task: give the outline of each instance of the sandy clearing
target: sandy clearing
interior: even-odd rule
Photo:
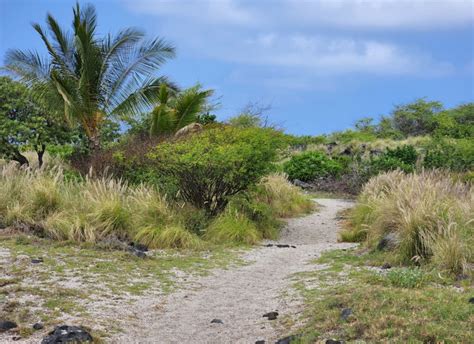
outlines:
[[[117,313],[117,319],[124,331],[110,339],[111,343],[243,343],[255,343],[258,339],[270,344],[283,335],[284,319],[295,318],[301,309],[301,301],[297,294],[291,292],[291,276],[296,273],[317,269],[317,266],[308,263],[326,250],[351,247],[352,244],[337,243],[338,226],[336,216],[337,212],[351,206],[352,202],[335,199],[319,199],[315,200],[321,205],[319,212],[300,218],[290,219],[279,240],[269,244],[294,244],[297,248],[258,247],[245,254],[244,258],[249,264],[227,270],[216,270],[208,276],[193,279],[178,291],[164,297],[149,295],[140,299],[124,311]],[[278,320],[270,321],[262,317],[262,314],[276,310],[280,313]],[[214,319],[221,319],[223,324],[210,323]]]

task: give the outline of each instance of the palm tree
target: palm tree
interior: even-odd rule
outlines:
[[[97,37],[97,19],[95,9],[91,4],[81,8],[78,2],[73,9],[72,34],[60,27],[56,19],[49,14],[47,16],[48,33],[38,24],[32,25],[40,36],[49,54],[48,58],[41,58],[37,52],[16,50],[7,51],[6,69],[17,75],[45,99],[51,109],[61,112],[69,123],[76,121],[82,126],[89,140],[90,148],[94,150],[100,147],[100,127],[104,119],[109,116],[124,116],[138,114],[151,108],[156,102],[160,85],[168,82],[167,77],[155,77],[154,74],[166,60],[175,57],[175,48],[160,38],[145,41],[143,32],[133,28],[122,29],[116,36]]]
[[[181,128],[187,125],[198,121],[198,116],[204,111],[209,97],[213,94],[213,90],[202,90],[200,84],[179,92],[177,92],[165,84],[162,84],[159,89],[158,98],[159,105],[151,112],[151,118],[150,135],[168,134],[176,132]]]

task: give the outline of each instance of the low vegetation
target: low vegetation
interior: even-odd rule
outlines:
[[[437,171],[424,171],[419,173],[405,174],[399,170],[374,177],[366,184],[350,217],[352,227],[341,234],[342,240],[357,241],[364,241],[369,248],[393,250],[400,261],[413,264],[430,263],[442,270],[446,270],[456,274],[471,274],[474,260],[473,190],[470,184],[454,180],[448,173]]]
[[[303,195],[282,176],[276,175],[270,176],[255,187],[254,191],[240,197],[246,197],[247,202],[244,207],[242,200],[232,200],[227,208],[216,217],[206,213],[181,201],[168,199],[150,185],[132,186],[123,181],[110,178],[98,178],[68,179],[61,169],[45,170],[18,170],[13,164],[2,167],[0,178],[0,221],[3,226],[34,233],[56,240],[97,243],[112,238],[127,242],[136,241],[153,248],[171,248],[198,249],[204,247],[203,239],[213,242],[223,242],[226,235],[229,243],[241,243],[252,244],[264,237],[276,237],[280,223],[274,218],[298,215],[311,209],[311,201]],[[283,194],[275,191],[284,189],[290,192]]]
[[[305,322],[304,328],[295,333],[295,343],[313,343],[329,339],[350,342],[395,342],[424,343],[471,343],[474,339],[472,331],[466,330],[472,327],[473,317],[472,306],[469,302],[473,289],[470,280],[457,281],[445,274],[441,274],[430,266],[381,268],[387,261],[387,255],[382,252],[369,252],[362,250],[336,250],[325,254],[314,262],[319,265],[316,271],[299,274],[296,278],[295,286],[303,295],[305,302],[305,310],[302,316]]]

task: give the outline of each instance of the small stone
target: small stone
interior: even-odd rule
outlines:
[[[43,262],[43,258],[33,258],[32,260],[31,258],[31,263],[36,264],[42,263]]]
[[[277,319],[277,318],[279,314],[278,312],[274,311],[267,313],[263,315],[263,317],[267,317],[268,319],[269,320],[273,320]]]
[[[44,325],[41,323],[36,323],[33,325],[33,329],[36,330],[40,330],[44,328]]]
[[[384,263],[381,268],[382,269],[386,270],[384,269],[390,269],[392,266],[388,263]]]
[[[61,325],[63,326],[58,326],[52,331],[42,340],[41,344],[47,344],[70,343],[84,343],[93,342],[92,336],[83,328],[79,326],[75,326]]]
[[[292,245],[291,244],[291,248],[296,248],[296,246]]]
[[[263,246],[267,247],[272,247],[275,245],[271,244],[267,244]]]
[[[275,344],[291,344],[293,342],[297,339],[301,337],[301,335],[291,335],[280,339],[275,342]]]
[[[342,341],[330,339],[327,339],[325,343],[326,344],[343,344],[344,342]]]
[[[18,341],[23,338],[19,336],[15,336],[11,338],[13,339],[11,340],[16,341]]]
[[[345,321],[347,321],[347,320],[352,314],[352,309],[348,308],[344,308],[343,310],[342,308],[341,315],[341,319]]]
[[[0,320],[0,333],[3,332],[5,332],[12,329],[17,327],[18,325],[14,322],[7,320]]]
[[[265,344],[265,341],[263,340],[258,340],[254,343],[257,344]]]
[[[210,321],[212,322],[210,323],[223,324],[223,321],[220,319],[214,319]]]
[[[472,297],[469,299],[469,303],[474,304],[474,297]]]
[[[288,248],[291,246],[287,244],[277,244],[276,246],[279,248]]]

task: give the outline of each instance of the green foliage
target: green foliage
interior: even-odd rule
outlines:
[[[334,176],[338,175],[342,168],[342,166],[322,152],[312,152],[306,152],[293,156],[289,161],[285,163],[283,168],[290,180],[298,179],[304,181],[310,181],[319,177]]]
[[[21,152],[26,149],[31,149],[35,150],[38,156],[38,160],[41,167],[43,161],[42,159],[47,147],[55,145],[63,144],[72,139],[70,133],[58,120],[44,112],[41,108],[34,100],[29,91],[25,86],[6,77],[0,77],[0,157],[17,161],[21,164],[28,164],[28,160]]]
[[[463,172],[473,170],[474,168],[474,141],[471,139],[447,140],[448,139],[438,139],[434,139],[425,147],[426,151],[423,161],[423,166],[427,168],[442,168],[449,169],[453,171]]]
[[[161,84],[159,92],[159,105],[151,112],[151,118],[150,135],[172,134],[181,128],[192,123],[198,122],[201,120],[207,121],[211,120],[210,114],[208,117],[200,117],[205,109],[209,97],[213,94],[213,90],[202,90],[200,84],[177,93],[165,84]]]
[[[424,276],[422,270],[419,268],[393,268],[388,272],[386,277],[392,286],[406,288],[418,288],[422,286]]]
[[[139,231],[135,237],[136,240],[152,248],[169,248],[192,249],[201,249],[203,245],[202,241],[194,234],[179,226],[162,228],[158,227],[146,227]]]
[[[155,162],[157,171],[167,176],[174,178],[178,184],[181,197],[196,207],[204,209],[209,213],[215,214],[224,209],[229,197],[247,189],[258,182],[260,178],[273,169],[273,164],[277,156],[277,151],[281,144],[281,134],[271,129],[250,128],[244,129],[226,126],[209,129],[185,139],[174,142],[166,142],[158,145],[148,156]]]
[[[158,87],[168,81],[163,77],[152,76],[167,59],[174,57],[174,47],[161,39],[145,40],[143,32],[132,28],[121,30],[116,36],[97,37],[97,17],[93,5],[87,5],[83,8],[77,3],[73,9],[72,33],[62,29],[56,19],[48,14],[47,19],[48,32],[37,23],[32,27],[37,31],[49,54],[47,59],[42,59],[37,52],[31,51],[12,50],[7,53],[5,68],[32,86],[48,106],[48,110],[65,116],[68,121],[79,123],[82,127],[92,149],[97,149],[100,145],[100,129],[105,119],[115,115],[125,115],[138,114],[148,109],[156,100]]]
[[[372,158],[370,162],[371,172],[372,176],[382,172],[391,171],[399,169],[407,173],[413,172],[415,169],[415,165],[417,161],[418,154],[413,146],[407,145],[403,145],[405,146],[400,146],[393,149],[388,148],[382,155],[378,157]]]
[[[414,102],[404,105],[400,105],[396,106],[392,113],[393,122],[394,128],[400,131],[406,136],[416,136],[428,134],[433,131],[433,117],[443,109],[442,103],[435,101],[427,101],[423,99],[419,99]]]

